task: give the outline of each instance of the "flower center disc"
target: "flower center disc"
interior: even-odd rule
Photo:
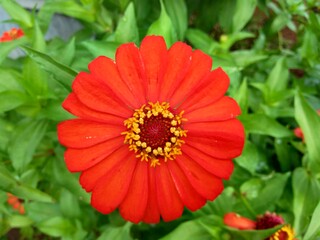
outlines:
[[[176,156],[181,154],[181,146],[184,142],[181,138],[186,136],[186,130],[183,130],[181,125],[186,119],[182,118],[183,111],[180,113],[175,115],[169,110],[170,106],[166,101],[161,103],[157,102],[155,103],[148,103],[148,105],[144,105],[139,109],[135,110],[133,116],[124,121],[124,125],[127,127],[127,131],[122,133],[125,135],[125,143],[129,145],[129,149],[133,151],[137,154],[136,157],[146,161],[150,161],[150,165],[154,167],[161,164],[160,163],[161,158],[166,162],[168,159],[173,160]]]

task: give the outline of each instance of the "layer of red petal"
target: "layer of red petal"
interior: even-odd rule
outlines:
[[[199,87],[194,89],[196,90],[187,98],[185,100],[179,107],[179,111],[183,110],[187,112],[206,106],[218,100],[223,97],[227,90],[229,86],[230,81],[228,76],[221,68],[217,68],[209,73],[203,80]]]
[[[146,77],[148,82],[147,93],[147,100],[153,102],[158,101],[159,91],[160,93],[160,88],[167,64],[168,58],[168,54],[166,44],[163,37],[157,36],[146,36],[142,41],[140,47],[140,51],[143,62],[145,67]]]
[[[158,204],[161,215],[164,221],[171,221],[181,216],[183,211],[183,204],[178,193],[168,168],[167,164],[163,164],[155,168],[156,189],[157,195]]]
[[[184,117],[188,119],[188,122],[200,122],[219,121],[223,121],[227,120],[232,119],[241,114],[241,110],[239,106],[235,100],[229,97],[225,96],[226,97],[223,97],[219,100],[209,105],[193,110],[188,109],[189,111],[184,114]]]
[[[123,218],[134,223],[140,222],[144,216],[145,210],[146,210],[149,192],[148,191],[149,186],[148,185],[148,168],[150,168],[150,164],[145,161],[139,161],[137,165],[134,173],[132,179],[131,184],[127,193],[123,201],[119,207],[119,211]],[[136,161],[138,160],[133,160]]]
[[[113,170],[118,168],[118,167],[123,165],[126,161],[126,159],[130,159],[135,162],[137,161],[133,153],[128,151],[128,150],[127,146],[123,145],[125,146],[121,147],[105,158],[97,164],[90,168],[82,172],[80,176],[80,183],[85,190],[89,192],[92,191],[92,190],[101,178],[106,175],[111,174]]]
[[[181,42],[177,42],[172,45],[168,52],[168,62],[166,71],[163,78],[163,82],[161,84],[159,96],[159,101],[162,102],[166,101],[167,102],[175,90],[181,83],[185,77],[191,64],[192,48],[186,44]]]
[[[121,100],[103,83],[87,73],[81,71],[76,77],[72,85],[73,90],[79,100],[88,107],[95,110],[111,114],[118,116],[124,117],[125,119],[131,116],[132,112],[128,107],[123,104]]]
[[[121,132],[125,131],[124,126],[120,125],[116,125],[106,124],[85,120],[81,119],[73,119],[67,120],[59,123],[57,128],[58,132],[58,138],[61,144],[67,147],[72,148],[86,148],[108,140],[114,138],[121,136]]]
[[[223,222],[224,220],[224,224],[230,227],[242,230],[252,230],[256,228],[256,222],[252,220],[241,216],[235,213],[231,212],[224,215],[224,217]]]
[[[130,91],[129,87],[126,84],[121,77],[116,65],[114,61],[104,56],[100,56],[92,61],[88,66],[91,73],[94,76],[102,82],[106,84],[119,99],[126,105],[133,109],[139,108],[142,104],[137,101],[137,97],[135,96],[135,92]]]
[[[233,171],[234,167],[234,165],[231,160],[223,160],[215,158],[187,144],[183,144],[181,148],[182,152],[205,169],[212,174],[218,177],[219,178],[225,179],[229,179]]]
[[[195,162],[186,156],[182,155],[178,157],[175,160],[183,171],[186,176],[193,187],[202,197],[206,199],[211,200],[215,199],[223,190],[224,187],[221,179],[214,176],[207,171]]]
[[[212,66],[212,61],[211,57],[210,57],[199,50],[195,50],[192,54],[191,59],[191,64],[186,75],[176,89],[173,86],[172,89],[174,90],[172,96],[170,96],[170,103],[173,108],[178,105],[179,105],[192,94],[202,81],[204,77],[209,74]]]
[[[175,161],[169,161],[166,163],[167,165],[176,188],[183,203],[189,210],[194,211],[198,209],[203,206],[206,202],[206,199],[205,199],[201,196],[199,194],[192,186],[187,178]]]
[[[69,112],[78,117],[87,120],[92,120],[92,121],[109,123],[118,124],[123,124],[123,118],[110,114],[109,114],[102,112],[96,111],[88,107],[81,102],[80,102],[75,93],[70,93],[63,103],[62,105],[64,109],[65,109]]]
[[[143,64],[139,50],[133,43],[127,43],[129,44],[124,44],[119,47],[116,52],[116,63],[119,73],[123,80],[127,85],[130,90],[139,102],[140,106],[146,102],[147,81],[146,78]]]
[[[78,149],[68,148],[64,155],[65,160],[68,170],[72,172],[76,172],[85,170],[95,165],[115,151],[124,145],[122,136],[105,141],[105,142],[86,148],[82,149]]]
[[[160,220],[160,212],[158,204],[157,195],[156,181],[156,177],[155,173],[156,169],[152,167],[149,167],[149,172],[148,177],[149,175],[148,185],[149,187],[148,192],[149,192],[148,196],[148,200],[145,214],[142,220],[143,220],[143,222],[151,224],[154,223],[158,223]]]
[[[104,214],[110,213],[116,209],[120,204],[123,200],[128,192],[131,182],[132,178],[137,162],[135,157],[129,157],[122,160],[122,164],[121,164],[114,168],[107,174],[98,181],[93,190],[91,200],[91,205],[100,212]]]
[[[223,159],[231,159],[236,157],[240,155],[242,151],[244,144],[244,130],[243,126],[240,121],[236,119],[219,122],[192,123],[186,123],[184,128],[188,130],[188,135],[185,140],[186,144],[187,144],[207,154],[216,158]]]

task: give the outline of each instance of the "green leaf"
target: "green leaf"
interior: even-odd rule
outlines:
[[[312,109],[312,108],[306,101],[300,92],[297,93],[294,100],[295,110],[295,118],[302,130],[304,135],[304,137],[308,152],[308,166],[311,171],[320,172],[320,140],[319,136],[320,130],[320,118],[316,111]]]
[[[208,54],[214,54],[216,50],[220,47],[218,43],[214,41],[211,37],[204,32],[198,29],[191,29],[189,28],[186,33],[186,37],[188,41],[190,41],[194,47],[199,49],[203,51]]]
[[[33,221],[28,217],[20,215],[13,215],[9,217],[8,221],[12,229],[13,228],[19,228],[26,227],[32,225]]]
[[[257,4],[257,1],[255,0],[249,0],[245,1],[241,0],[237,0],[236,3],[235,13],[233,14],[232,23],[232,32],[236,32],[241,30],[248,22],[251,18],[253,14]]]
[[[124,226],[116,227],[115,227],[111,225],[107,225],[107,226],[97,240],[111,239],[114,240],[131,240],[133,239],[130,234],[130,230],[132,225],[132,223],[128,222],[123,225]]]
[[[269,237],[283,226],[281,225],[276,226],[276,227],[263,230],[239,230],[234,228],[228,227],[226,227],[230,232],[237,236],[239,236],[243,238],[241,239],[248,240],[260,240],[265,239]],[[237,239],[239,238],[234,238]]]
[[[27,166],[31,161],[37,147],[41,141],[46,131],[48,124],[48,122],[44,120],[37,120],[20,126],[16,131],[15,135],[9,147],[8,152],[12,162],[13,166],[17,171],[21,172],[25,171]]]
[[[256,36],[252,33],[248,32],[236,32],[229,35],[223,35],[226,37],[224,41],[221,41],[221,47],[226,50],[229,50],[232,46],[232,45],[238,41],[249,38],[253,38]]]
[[[0,42],[0,53],[1,51],[0,58],[0,64],[2,63],[11,51],[20,46],[28,42],[26,37],[22,37],[15,40],[7,42]]]
[[[54,218],[50,218],[47,220],[43,221],[38,224],[37,223],[37,228],[42,232],[50,236],[57,237],[66,237],[72,235],[75,229],[69,220],[61,217],[52,217]]]
[[[22,92],[23,90],[19,82],[21,81],[21,74],[13,70],[4,68],[0,68],[0,80],[1,78],[0,85],[0,92],[13,90],[17,90]]]
[[[166,8],[168,14],[176,31],[178,40],[183,40],[188,26],[188,24],[187,7],[184,0],[173,0],[175,1],[169,0],[164,0],[164,4]]]
[[[236,160],[235,160],[239,165],[247,170],[252,174],[256,173],[255,172],[260,159],[259,154],[257,147],[248,140],[245,142],[245,146],[242,153],[240,157],[236,158]]]
[[[177,41],[177,37],[171,20],[166,11],[166,9],[164,5],[162,0],[160,0],[161,7],[161,11],[160,16],[156,21],[152,23],[148,30],[147,35],[158,35],[163,36],[165,40],[168,47],[170,47],[173,43]]]
[[[311,216],[320,199],[320,185],[318,180],[303,168],[297,168],[293,173],[292,181],[293,195],[294,196],[293,201],[294,224],[294,228],[297,235],[300,235],[306,228],[309,222]]]
[[[45,70],[51,75],[53,75],[57,81],[67,89],[70,91],[71,89],[71,85],[72,81],[77,74],[74,70],[56,61],[49,56],[45,54],[33,49],[26,46],[25,46],[23,47],[22,47],[25,52]]]
[[[119,21],[117,28],[115,32],[115,38],[116,42],[122,43],[131,42],[138,44],[139,40],[139,34],[135,15],[135,11],[133,3],[131,2],[128,6],[124,14]]]
[[[60,208],[63,215],[69,218],[75,218],[79,216],[80,215],[80,211],[79,202],[75,195],[71,194],[68,190],[64,189],[61,190],[60,201]]]
[[[303,239],[304,240],[311,240],[315,239],[316,236],[319,235],[320,231],[320,220],[319,222],[320,216],[320,202],[319,202],[313,213],[310,223]]]
[[[32,19],[31,14],[20,5],[14,0],[0,0],[0,5],[2,5],[2,6],[11,17],[13,20],[25,27],[30,28],[33,26],[32,21],[33,23]]]
[[[235,100],[236,100],[240,107],[242,111],[242,113],[246,113],[248,109],[248,89],[247,78],[245,78],[242,82],[235,95],[233,96]]]
[[[102,56],[106,56],[112,59],[115,59],[115,54],[116,50],[120,45],[120,43],[113,42],[99,41],[93,41],[89,40],[91,41],[85,41],[81,43],[94,57]]]
[[[287,137],[292,137],[293,135],[292,131],[283,126],[275,120],[263,114],[259,114],[257,113],[255,114],[248,114],[239,116],[239,119],[243,124],[245,128],[246,132],[251,133],[258,134],[267,135],[280,138]]]
[[[273,92],[278,92],[286,89],[288,83],[289,75],[288,69],[286,63],[286,58],[284,57],[280,57],[277,61],[275,65],[271,71],[266,81],[267,87],[268,85],[270,92],[271,90],[271,96]]]
[[[241,68],[244,68],[252,64],[256,63],[265,59],[269,57],[268,56],[262,53],[259,53],[253,50],[239,50],[231,53],[232,56],[237,66]]]
[[[27,102],[28,97],[23,93],[19,91],[2,91],[4,92],[0,92],[0,113],[15,109],[16,108],[22,105],[26,102]]]

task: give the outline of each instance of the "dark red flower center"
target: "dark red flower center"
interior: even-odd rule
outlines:
[[[125,136],[125,143],[129,144],[129,149],[135,151],[137,157],[147,161],[151,160],[151,166],[155,166],[160,164],[160,159],[165,161],[174,159],[176,155],[180,155],[181,151],[180,147],[184,142],[181,138],[186,136],[186,130],[183,130],[182,126],[182,122],[186,120],[182,118],[183,111],[179,114],[173,114],[170,110],[170,104],[165,102],[161,103],[157,102],[144,105],[135,111],[132,117],[124,121],[124,123],[128,130],[123,133]]]

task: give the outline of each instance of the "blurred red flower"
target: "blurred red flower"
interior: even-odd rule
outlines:
[[[25,214],[25,210],[23,205],[20,201],[19,198],[10,193],[7,193],[7,200],[8,204],[12,206],[12,208],[16,210],[21,214]]]
[[[17,28],[13,28],[8,31],[5,31],[0,38],[0,42],[5,42],[14,40],[19,38],[25,35],[24,34],[24,33],[22,29]]]
[[[224,220],[224,224],[230,227],[235,228],[241,230],[249,230],[256,229],[256,222],[250,219],[243,217],[236,213],[232,212],[225,214],[224,217],[223,222]]]
[[[193,211],[198,209],[208,201],[214,199],[224,190],[222,179],[228,179],[233,171],[232,159],[240,155],[244,144],[244,130],[240,121],[235,118],[240,114],[240,107],[232,98],[224,96],[229,85],[229,78],[221,68],[211,70],[212,64],[211,57],[198,50],[193,51],[191,47],[182,42],[176,42],[168,51],[163,37],[157,36],[148,36],[143,39],[139,50],[133,43],[123,44],[117,49],[115,61],[103,56],[98,57],[89,64],[90,73],[80,72],[76,77],[72,86],[73,91],[63,103],[63,107],[79,118],[65,121],[58,125],[58,137],[61,144],[67,147],[65,158],[68,169],[72,172],[81,172],[80,183],[86,191],[92,192],[91,203],[99,212],[106,214],[110,213],[118,208],[120,213],[125,219],[135,223],[142,221],[148,223],[158,223],[161,215],[164,221],[171,221],[181,216],[184,206]]]

